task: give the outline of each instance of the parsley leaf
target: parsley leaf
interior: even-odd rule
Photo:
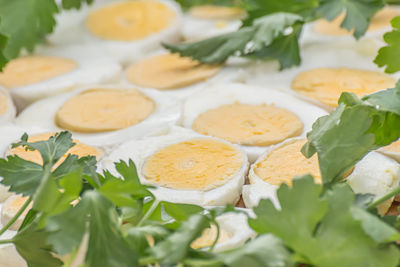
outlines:
[[[376,12],[384,7],[384,2],[381,0],[320,0],[320,5],[317,10],[319,12],[328,20],[332,20],[342,13],[342,12],[346,12],[346,16],[341,25],[341,27],[346,29],[349,31],[355,30],[353,34],[355,38],[359,38],[364,35],[368,28],[370,22],[372,18]]]
[[[231,6],[239,6],[241,5],[240,0],[175,0],[182,8],[183,10],[187,10],[194,6],[208,5],[212,5]]]
[[[342,179],[343,175],[370,151],[389,144],[400,137],[400,101],[400,86],[397,85],[396,88],[390,89],[366,96],[360,100],[353,94],[347,93],[343,93],[339,100],[340,103],[337,109],[329,115],[319,118],[314,124],[311,131],[307,135],[308,141],[302,149],[303,154],[307,157],[311,157],[316,151],[318,154],[319,164],[323,181],[326,184],[332,184]]]
[[[62,7],[65,9],[80,9],[83,3],[90,4],[92,4],[94,0],[62,0]]]
[[[3,53],[8,60],[18,56],[22,49],[26,49],[29,51],[33,51],[34,47],[43,40],[46,35],[52,32],[56,23],[54,16],[58,11],[57,5],[56,5],[54,0],[0,0],[0,15],[1,19],[0,28],[0,32],[8,37],[8,41],[3,51]]]
[[[263,59],[278,59],[282,67],[288,67],[299,64],[297,38],[293,38],[294,36],[285,32],[289,29],[294,28],[299,29],[304,22],[301,16],[288,13],[278,13],[259,18],[254,21],[253,25],[241,28],[236,32],[229,33],[207,39],[193,43],[186,43],[174,45],[167,44],[163,44],[165,48],[169,49],[171,52],[178,53],[182,56],[189,56],[203,63],[224,63],[231,55],[246,56],[251,56]],[[275,54],[279,47],[291,48],[294,51],[286,51]],[[284,44],[287,42],[292,45]],[[298,31],[291,29],[297,33]]]
[[[400,61],[398,60],[400,57],[400,16],[394,18],[391,22],[393,29],[393,31],[384,34],[384,41],[389,45],[379,49],[378,54],[374,61],[379,67],[386,66],[385,72],[389,73],[393,73],[400,70]]]
[[[369,216],[365,217],[353,214],[355,195],[347,184],[340,184],[327,191],[324,195],[319,195],[322,191],[322,186],[314,183],[312,177],[308,175],[293,181],[293,185],[290,190],[287,185],[282,185],[277,192],[281,206],[281,210],[277,210],[270,200],[262,200],[259,205],[253,210],[257,216],[255,219],[249,219],[250,226],[259,233],[271,233],[282,239],[283,243],[293,250],[300,262],[318,266],[396,266],[400,259],[400,253],[393,244],[387,244],[382,241],[393,240],[397,235],[396,230],[382,222],[375,224]],[[377,231],[384,234],[386,238],[378,240],[375,234],[367,233],[366,229],[371,230],[372,223],[375,233]]]

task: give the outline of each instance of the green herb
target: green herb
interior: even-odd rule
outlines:
[[[374,61],[380,68],[386,66],[385,71],[389,73],[393,73],[400,70],[400,61],[398,60],[400,57],[400,17],[395,17],[391,22],[394,31],[389,32],[384,35],[384,40],[389,46],[382,47],[379,51],[377,56]]]
[[[303,23],[303,19],[297,15],[286,13],[277,13],[271,15],[256,19],[252,26],[244,27],[235,32],[222,35],[194,43],[171,45],[164,44],[164,46],[172,52],[180,53],[183,56],[189,56],[203,63],[222,63],[230,57],[234,55],[258,58],[274,58],[280,60],[281,68],[300,64],[299,49],[297,39]],[[289,28],[291,28],[291,33],[287,34],[286,32]]]
[[[183,10],[187,10],[195,6],[213,5],[222,6],[239,6],[241,5],[241,1],[239,0],[175,0],[182,8]]]

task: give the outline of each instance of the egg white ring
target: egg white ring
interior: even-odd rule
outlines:
[[[328,114],[324,110],[309,104],[296,98],[291,95],[269,88],[256,87],[243,84],[236,83],[220,84],[214,84],[208,88],[187,98],[183,105],[183,126],[187,128],[191,129],[194,122],[199,115],[209,110],[217,108],[224,105],[233,104],[237,102],[244,104],[259,105],[263,104],[272,105],[282,108],[289,111],[298,116],[304,125],[302,133],[298,137],[305,137],[307,132],[311,130],[313,124],[318,118]],[[250,162],[254,162],[269,146],[259,146],[239,145],[247,152]]]
[[[200,135],[190,130],[178,127],[172,127],[170,132],[166,136],[150,137],[140,140],[133,140],[122,144],[118,147],[107,157],[102,162],[102,168],[111,171],[113,174],[118,175],[113,164],[122,160],[127,161],[131,158],[137,167],[139,179],[142,183],[156,186],[156,188],[150,190],[158,199],[172,202],[193,204],[205,206],[214,206],[230,204],[234,204],[239,200],[242,188],[249,165],[246,153],[243,152],[240,147],[229,143],[221,139]],[[243,160],[243,164],[238,172],[228,181],[224,184],[209,191],[177,189],[169,188],[152,184],[146,179],[142,173],[142,169],[147,159],[161,149],[171,145],[193,139],[199,138],[218,141],[234,147],[242,154]]]
[[[128,140],[140,138],[164,131],[168,126],[178,123],[181,117],[181,102],[173,98],[163,95],[158,92],[139,90],[142,93],[154,101],[155,105],[155,110],[145,119],[139,123],[126,128],[114,131],[95,133],[83,133],[73,132],[73,136],[82,142],[89,145],[110,148],[114,145]],[[22,127],[37,126],[55,131],[62,131],[62,129],[55,124],[55,116],[59,108],[70,98],[82,92],[93,88],[100,89],[111,89],[115,90],[136,89],[138,88],[130,86],[130,87],[118,84],[113,85],[93,85],[82,87],[76,90],[41,100],[33,104],[20,113],[16,120],[16,124]]]
[[[161,42],[170,43],[178,42],[180,38],[180,29],[182,13],[179,5],[173,1],[163,0],[157,0],[157,2],[161,2],[174,11],[176,15],[174,21],[166,28],[159,32],[148,36],[143,39],[130,41],[118,41],[103,39],[94,35],[86,28],[85,23],[88,13],[108,5],[127,1],[121,0],[98,0],[92,5],[86,7],[79,11],[70,11],[57,16],[58,25],[52,35],[48,38],[51,43],[58,44],[72,44],[81,43],[94,44],[104,50],[110,56],[119,62],[124,64],[130,62],[139,60],[143,58],[152,51],[161,48]]]
[[[104,83],[113,82],[120,78],[121,68],[120,64],[104,54],[101,49],[91,46],[79,45],[81,46],[47,47],[39,47],[34,55],[51,56],[61,57],[74,60],[79,65],[70,72],[40,82],[10,89],[9,91],[14,99],[19,110],[34,102],[43,98],[51,96],[75,89],[76,87],[95,83]]]
[[[372,151],[356,164],[354,169],[350,175],[346,178],[346,182],[350,185],[355,193],[369,193],[375,195],[374,199],[376,200],[392,191],[400,185],[400,164],[395,160],[375,151]],[[394,198],[392,198],[378,206],[379,211],[384,214],[389,209]]]
[[[246,215],[239,213],[235,213],[227,213],[217,217],[216,220],[219,225],[220,229],[224,230],[230,234],[230,238],[224,242],[216,244],[213,250],[215,252],[219,252],[228,250],[236,248],[242,246],[246,241],[255,237],[256,233],[249,227],[248,223],[248,219]]]
[[[241,82],[245,82],[246,78],[246,68],[249,63],[250,62],[239,59],[232,59],[227,62],[217,74],[207,80],[203,81],[184,87],[173,89],[159,89],[147,87],[140,86],[133,83],[128,80],[126,76],[126,69],[121,80],[121,84],[132,86],[146,90],[153,90],[169,96],[175,97],[182,100],[217,83]],[[151,54],[147,57],[151,57],[168,53],[168,51],[164,50],[159,50]]]
[[[16,115],[16,109],[13,102],[11,97],[7,90],[1,87],[0,88],[0,94],[6,96],[7,106],[5,113],[1,114],[0,115],[0,125],[2,125],[10,122],[14,120]]]
[[[189,14],[185,14],[183,17],[182,29],[182,33],[184,40],[192,42],[197,41],[208,38],[214,37],[218,35],[224,34],[237,31],[241,27],[242,23],[240,19],[202,19],[193,17]],[[226,26],[222,28],[218,28],[217,25],[218,22],[226,23]]]
[[[242,195],[243,200],[245,204],[246,208],[252,208],[258,205],[261,199],[270,199],[276,208],[280,210],[280,204],[276,193],[279,187],[279,186],[271,184],[265,181],[256,174],[254,169],[258,164],[263,161],[268,157],[269,153],[281,147],[294,142],[298,140],[304,139],[304,137],[297,137],[295,138],[290,138],[279,144],[268,147],[267,151],[258,158],[250,167],[248,176],[249,184],[243,186]]]

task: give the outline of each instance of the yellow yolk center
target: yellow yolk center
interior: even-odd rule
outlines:
[[[5,94],[0,91],[0,116],[4,115],[6,112],[9,106],[9,102],[8,98]]]
[[[253,105],[234,103],[236,104],[226,105],[213,109],[207,111],[199,115],[195,120],[192,127],[196,131],[205,135],[209,135],[221,138],[233,143],[256,146],[265,146],[275,144],[281,142],[287,138],[300,135],[303,129],[303,124],[296,115],[282,108],[265,105]]]
[[[221,65],[206,65],[185,57],[181,57],[177,54],[164,54],[162,55],[154,56],[146,59],[131,66],[127,69],[126,76],[130,82],[143,87],[162,89],[175,89],[187,86],[209,79],[218,73],[221,68]]]
[[[82,143],[77,140],[72,141],[76,144],[71,148],[70,148],[64,156],[57,162],[56,166],[60,165],[64,161],[68,154],[75,155],[79,157],[90,156],[88,155],[99,157],[101,153],[99,150],[94,147],[87,145]],[[14,148],[10,148],[7,154],[15,155],[19,156],[19,157],[28,161],[34,162],[38,164],[42,164],[43,162],[39,151],[26,151],[24,147],[18,147]],[[29,142],[35,142],[48,140],[55,133],[44,133],[35,135],[29,137]]]
[[[194,249],[198,249],[212,246],[214,242],[217,237],[217,227],[213,224],[209,227],[211,228],[206,228],[203,232],[201,236],[192,242],[191,247]],[[221,227],[217,243],[218,245],[227,241],[232,237],[231,234],[222,228]]]
[[[318,183],[321,179],[317,156],[315,155],[309,159],[305,158],[300,150],[305,143],[305,140],[296,140],[275,149],[268,153],[265,159],[257,163],[254,168],[255,174],[267,183],[279,186],[280,184],[284,183],[291,185],[294,177],[309,174],[313,175],[313,176]]]
[[[8,63],[2,72],[0,72],[0,85],[1,85],[9,89],[41,82],[61,75],[69,72],[77,68],[77,64],[74,60],[59,57],[41,56],[27,56],[15,59]]]
[[[326,35],[346,35],[352,33],[341,27],[340,26],[346,16],[343,12],[342,14],[335,18],[334,20],[330,21],[323,19],[319,20],[315,25],[315,30],[320,33]],[[393,8],[384,8],[384,9],[376,13],[372,19],[369,26],[368,31],[376,31],[390,26],[390,21],[396,16],[400,15],[399,11]]]
[[[373,71],[343,68],[318,68],[303,72],[296,76],[292,83],[292,89],[305,96],[316,100],[332,107],[337,107],[337,102],[342,92],[351,92],[355,94],[359,97],[389,88],[394,87],[396,81],[390,76],[377,72]]]
[[[193,139],[183,142],[171,145],[158,151],[147,159],[143,168],[143,173],[145,177],[149,182],[163,186],[178,189],[209,190],[225,184],[229,180],[241,169],[243,162],[243,157],[240,151],[230,145],[214,140],[204,139]]]
[[[56,124],[62,128],[77,132],[85,132],[89,133],[111,131],[126,128],[134,125],[146,119],[155,109],[155,104],[152,100],[135,89],[125,90],[101,89],[91,89],[83,92],[69,99],[58,111],[55,118]]]
[[[155,1],[127,1],[106,6],[90,13],[86,21],[86,26],[93,34],[101,38],[106,39],[120,41],[132,41],[142,39],[159,32],[168,27],[176,19],[176,13],[163,3]]]
[[[243,9],[236,7],[215,6],[211,5],[202,5],[204,6],[200,6],[192,7],[189,12],[191,16],[201,19],[237,19],[241,18],[245,16],[245,13]]]

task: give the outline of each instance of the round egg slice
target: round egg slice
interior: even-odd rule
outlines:
[[[61,44],[81,42],[94,44],[102,48],[105,52],[121,62],[125,63],[139,59],[149,52],[157,49],[161,47],[161,42],[174,42],[179,40],[181,10],[173,1],[150,0],[122,1],[118,0],[109,1],[101,0],[78,11],[70,11],[60,15],[57,20],[58,24],[53,34],[49,37],[49,41],[56,44]]]
[[[241,246],[248,240],[255,237],[256,233],[249,227],[247,220],[247,216],[243,214],[237,213],[228,213],[217,217],[216,220],[219,225],[220,230],[218,239],[213,251],[216,252],[224,251],[236,248]],[[205,229],[202,234],[199,238],[192,242],[191,247],[195,249],[207,249],[212,246],[217,236],[218,231],[216,225],[211,225],[210,228]]]
[[[140,61],[128,66],[125,73],[125,82],[142,88],[155,89],[166,94],[180,98],[184,98],[196,92],[201,90],[211,84],[219,82],[242,81],[244,78],[243,68],[245,67],[246,62],[229,62],[225,65],[217,64],[204,64],[187,57],[181,57],[177,54],[166,53],[165,51],[160,51]]]
[[[208,88],[190,96],[184,101],[183,118],[183,125],[203,135],[208,135],[224,139],[232,143],[240,145],[247,152],[250,162],[254,162],[269,146],[278,144],[292,137],[304,136],[310,130],[315,120],[320,117],[327,114],[324,110],[297,99],[291,95],[267,88],[255,87],[243,84],[235,83],[230,83],[226,84],[216,84]]]
[[[305,26],[304,33],[304,40],[317,42],[330,41],[347,41],[355,43],[356,41],[352,36],[353,32],[343,28],[339,25],[344,21],[345,17],[345,13],[341,13],[341,14],[331,21],[324,19],[320,19],[310,24]],[[391,29],[390,21],[395,17],[400,15],[400,9],[393,7],[388,6],[383,9],[377,12],[372,18],[364,38],[369,38],[382,39],[383,34]]]
[[[2,135],[0,141],[0,157],[5,157],[9,155],[16,155],[25,160],[33,162],[38,164],[42,164],[42,159],[40,153],[36,151],[25,150],[24,147],[11,148],[12,144],[19,141],[24,133],[27,133],[29,137],[28,141],[31,142],[43,141],[48,140],[50,136],[54,136],[55,133],[41,128],[36,127],[24,128],[13,125],[0,126],[0,131]],[[66,158],[69,154],[79,156],[77,157],[94,156],[99,160],[105,155],[105,150],[101,147],[90,146],[74,138],[73,141],[76,144],[66,152],[54,167],[59,166]],[[0,185],[0,202],[4,202],[9,197],[14,193],[8,192],[8,187]]]
[[[249,181],[249,184],[243,186],[242,196],[246,207],[251,208],[258,205],[260,200],[266,198],[270,199],[276,207],[280,207],[276,194],[277,190],[282,183],[285,183],[291,185],[294,177],[309,174],[313,175],[316,182],[321,183],[321,178],[317,156],[315,155],[308,159],[301,153],[302,146],[306,143],[306,139],[292,139],[272,148],[261,156],[255,163],[251,165],[248,177]]]
[[[37,100],[64,92],[72,90],[79,86],[95,83],[99,83],[110,82],[118,79],[121,71],[120,65],[95,47],[87,46],[72,46],[68,47],[40,47],[34,55],[22,56],[9,62],[0,74],[0,85],[7,89],[14,99],[18,108],[21,109]]]
[[[241,25],[241,19],[245,17],[246,15],[245,11],[238,7],[219,6],[211,5],[203,5],[192,7],[184,17],[182,27],[182,33],[185,40],[194,41],[204,39],[218,35],[236,31]]]
[[[108,147],[127,140],[138,138],[156,133],[165,131],[169,125],[175,124],[180,118],[181,108],[179,102],[173,98],[163,95],[158,92],[142,91],[135,88],[118,85],[100,85],[81,88],[75,91],[44,99],[33,104],[23,111],[16,119],[16,123],[22,127],[37,126],[55,131],[66,130],[73,132],[74,136],[81,141],[91,145]]]
[[[8,123],[14,120],[16,114],[16,110],[12,100],[8,92],[4,89],[0,87],[0,125]]]
[[[380,90],[394,87],[396,81],[400,76],[399,74],[389,75],[382,72],[373,62],[376,55],[376,51],[372,53],[359,50],[353,46],[349,46],[345,44],[329,43],[322,46],[317,44],[307,45],[302,50],[302,62],[300,66],[278,72],[278,65],[276,61],[268,62],[255,62],[249,67],[245,80],[247,84],[253,85],[264,86],[268,84],[269,87],[294,94],[298,97],[311,103],[319,106],[329,111],[336,107],[339,96],[343,92],[353,92],[359,96],[363,96]]]
[[[124,143],[111,152],[109,156],[102,161],[102,167],[109,170],[113,170],[115,162],[132,159],[136,165],[141,183],[157,186],[152,191],[159,200],[164,200],[173,202],[216,206],[216,205],[235,204],[239,199],[242,187],[248,167],[247,154],[238,147],[220,139],[202,136],[186,129],[174,128],[167,135],[155,137],[149,137],[142,140],[135,140]]]
[[[348,176],[346,181],[352,188],[355,193],[359,193],[366,194],[366,193],[373,194],[375,200],[389,193],[400,185],[400,164],[394,160],[379,153],[375,152],[371,152],[356,164],[352,173]],[[383,215],[388,211],[394,199],[394,197],[377,206],[377,208],[379,213]]]

